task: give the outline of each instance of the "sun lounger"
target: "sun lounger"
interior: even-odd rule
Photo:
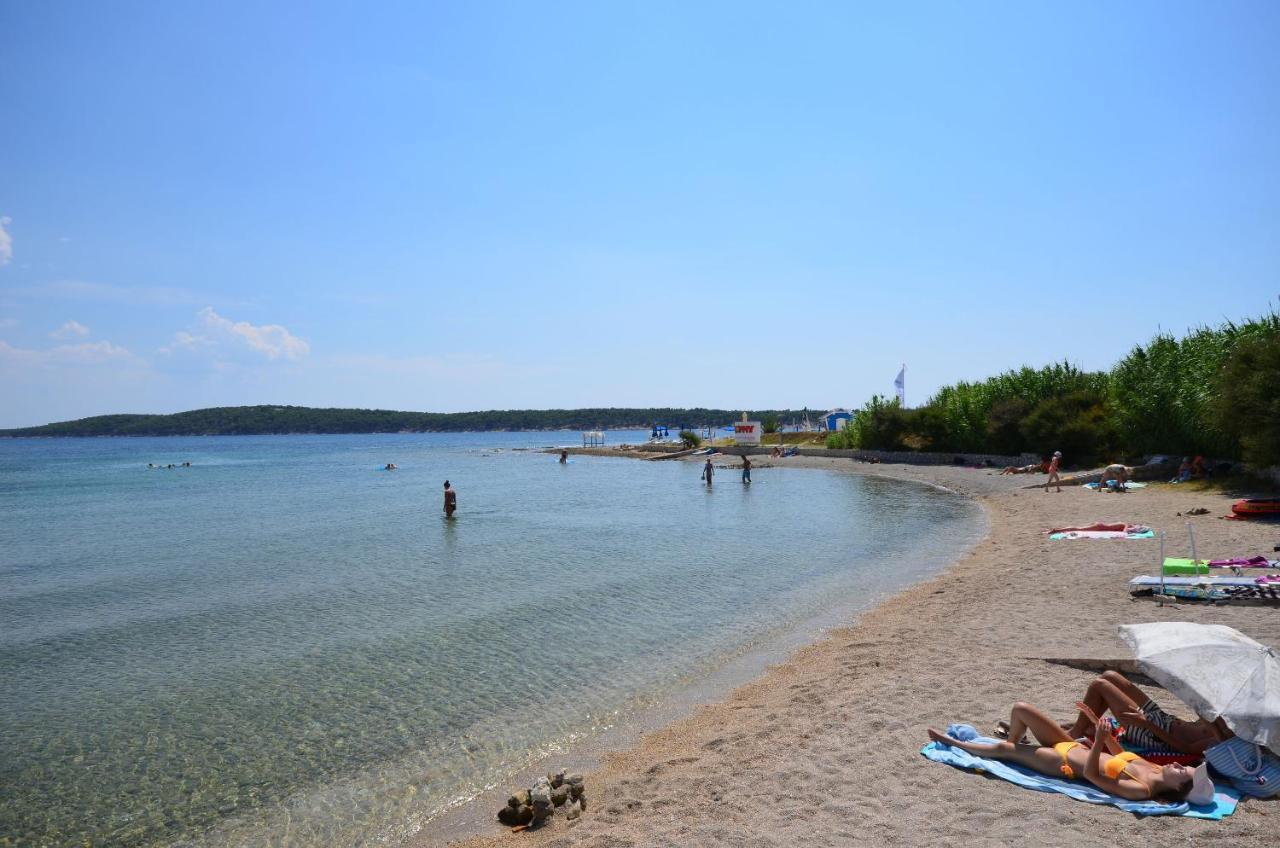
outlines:
[[[1143,575],[1129,580],[1130,592],[1134,595],[1164,595],[1183,599],[1220,601],[1247,600],[1280,601],[1280,583],[1266,578],[1230,576],[1168,576],[1163,578]]]
[[[1163,573],[1167,575],[1207,575],[1216,571],[1220,574],[1230,570],[1239,574],[1241,569],[1257,569],[1280,568],[1280,562],[1267,560],[1264,556],[1220,560],[1193,560],[1189,558],[1166,557],[1163,563]]]

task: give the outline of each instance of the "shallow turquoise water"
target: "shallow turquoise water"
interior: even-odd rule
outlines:
[[[938,489],[802,470],[757,468],[749,488],[724,469],[708,491],[695,464],[578,457],[567,467],[525,448],[573,441],[572,433],[0,440],[0,840],[0,844],[110,845],[226,844],[359,845],[399,839],[448,804],[472,795],[544,753],[586,737],[803,622],[903,585],[938,568],[979,531],[975,505]],[[459,491],[459,516],[446,522],[440,514],[442,480],[449,477]],[[145,465],[185,462],[193,467],[150,470]]]

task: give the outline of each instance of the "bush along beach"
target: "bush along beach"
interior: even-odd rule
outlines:
[[[1181,339],[1163,333],[1135,348],[1109,371],[1087,372],[1065,362],[1039,368],[1023,367],[977,382],[961,382],[941,388],[921,407],[905,410],[896,400],[876,395],[857,411],[846,429],[828,436],[827,448],[972,452],[1011,455],[1059,449],[1077,466],[1105,459],[1156,454],[1202,455],[1244,461],[1259,468],[1280,464],[1280,316],[1273,312],[1252,321],[1195,329]]]

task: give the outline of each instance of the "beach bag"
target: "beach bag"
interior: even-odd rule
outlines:
[[[1280,759],[1261,746],[1237,737],[1233,737],[1206,750],[1204,756],[1214,770],[1228,779],[1233,786],[1243,793],[1254,797],[1265,798],[1280,795]]]

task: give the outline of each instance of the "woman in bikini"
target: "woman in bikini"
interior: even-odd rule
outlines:
[[[1008,741],[992,743],[967,742],[952,738],[932,728],[928,732],[931,739],[983,757],[1017,763],[1045,775],[1085,779],[1101,790],[1128,800],[1181,803],[1192,790],[1194,769],[1180,764],[1161,766],[1147,761],[1132,752],[1124,752],[1111,734],[1111,724],[1097,718],[1082,701],[1077,707],[1091,715],[1099,744],[1088,747],[1076,741],[1060,726],[1042,712],[1029,704],[1018,702],[1012,708],[1009,725],[1009,739],[1020,740],[1028,729],[1040,744],[1026,744]]]

